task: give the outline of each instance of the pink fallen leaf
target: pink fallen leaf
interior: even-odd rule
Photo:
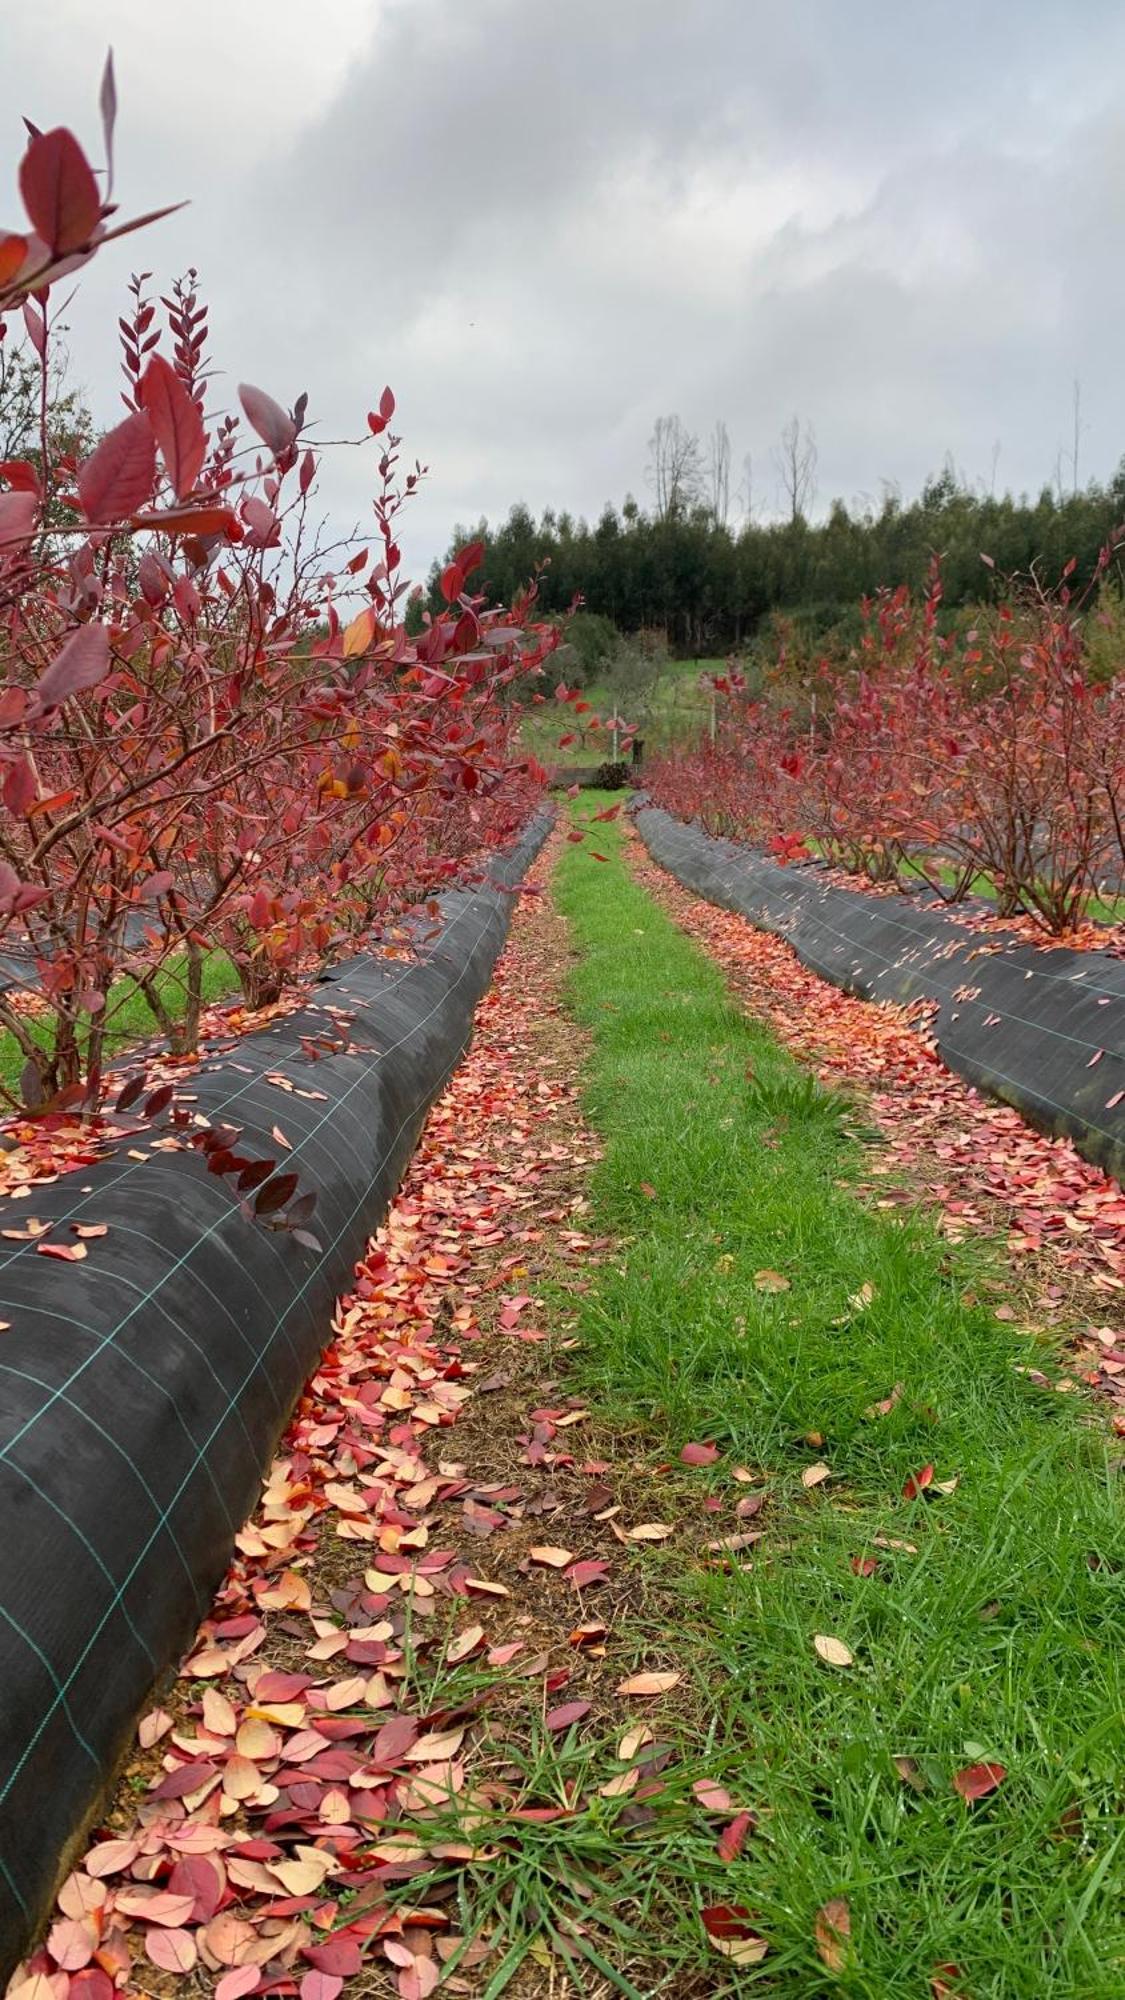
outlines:
[[[577,1591],[609,1580],[609,1566],[603,1559],[585,1559],[572,1564],[566,1571],[567,1578]]]
[[[87,1873],[98,1879],[124,1872],[132,1866],[140,1851],[138,1841],[129,1839],[112,1839],[96,1844],[86,1856],[83,1864]]]
[[[99,1932],[97,1921],[88,1916],[77,1918],[63,1917],[52,1926],[47,1938],[47,1949],[62,1972],[77,1972],[90,1963],[95,1951]]]
[[[166,1972],[185,1974],[191,1972],[197,1963],[198,1951],[193,1935],[188,1930],[152,1928],[147,1932],[145,1940],[145,1953],[155,1965]]]
[[[304,1975],[300,1985],[300,2000],[337,2000],[345,1982],[340,1975],[327,1974],[314,1968]]]
[[[693,1782],[692,1788],[693,1794],[704,1810],[714,1812],[724,1812],[732,1810],[733,1804],[730,1794],[725,1787],[710,1779],[700,1779]]]
[[[546,1726],[552,1733],[563,1731],[584,1718],[590,1711],[592,1704],[589,1700],[575,1699],[548,1712],[545,1718]]]
[[[695,1467],[702,1467],[712,1465],[718,1457],[718,1446],[712,1443],[688,1443],[681,1449],[680,1458],[684,1464]]]
[[[214,1990],[214,2000],[242,2000],[256,1989],[262,1981],[261,1969],[255,1965],[241,1965],[231,1969],[220,1978]]]

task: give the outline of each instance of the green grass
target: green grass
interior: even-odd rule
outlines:
[[[157,1023],[136,981],[128,976],[116,982],[109,992],[106,1010],[106,1060],[111,1060],[129,1045],[159,1032]],[[203,1001],[206,1006],[236,990],[238,982],[234,966],[223,951],[210,952],[203,967]],[[172,956],[157,977],[163,1003],[179,1018],[183,1015],[187,956]],[[10,1033],[0,1033],[0,1081],[11,1090],[17,1089],[25,1058]],[[30,1034],[41,1048],[52,1046],[51,1022],[30,1017],[27,1023]]]
[[[599,864],[586,847],[567,847],[556,890],[580,954],[572,990],[575,1014],[594,1034],[586,1109],[605,1142],[587,1227],[625,1238],[624,1257],[598,1269],[579,1305],[582,1391],[669,1459],[687,1440],[714,1440],[722,1454],[716,1469],[691,1476],[723,1498],[714,1533],[733,1530],[730,1466],[748,1466],[768,1488],[764,1541],[733,1571],[678,1565],[671,1543],[656,1557],[683,1598],[680,1622],[651,1641],[693,1674],[716,1740],[701,1764],[760,1814],[759,1830],[726,1874],[726,1900],[747,1905],[773,1948],[759,1971],[739,1971],[736,1983],[786,1995],[926,1996],[935,1965],[959,1965],[958,1994],[1093,2000],[1125,1993],[1125,1870],[1122,1523],[1104,1430],[1078,1397],[1036,1387],[1016,1364],[1058,1372],[1051,1349],[997,1321],[987,1303],[989,1267],[951,1254],[925,1219],[893,1220],[868,1209],[850,1189],[861,1158],[849,1104],[812,1085],[766,1029],[741,1015],[715,969],[626,874],[616,827],[598,827]],[[849,1899],[853,1940],[846,1969],[830,1977],[814,1947],[814,1912],[835,1895]],[[951,1788],[954,1772],[988,1759],[1009,1773],[993,1796],[967,1807]],[[929,1462],[955,1491],[907,1501],[902,1483]],[[855,1655],[850,1669],[820,1664],[815,1634],[839,1637]],[[690,1893],[679,1900],[678,1963],[699,1926]],[[791,1289],[768,1294],[754,1284],[762,1268],[786,1275]],[[800,1473],[823,1459],[832,1481],[806,1491]],[[893,1757],[915,1759],[917,1788],[899,1777]],[[876,1575],[855,1574],[852,1559],[875,1557]],[[888,1416],[866,1414],[903,1385]],[[916,1551],[879,1549],[876,1536],[910,1543]]]

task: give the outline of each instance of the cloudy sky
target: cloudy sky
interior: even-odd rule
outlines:
[[[606,498],[645,497],[646,442],[656,415],[675,411],[700,432],[725,417],[738,467],[751,453],[756,512],[779,504],[770,451],[792,412],[813,424],[819,449],[818,501],[878,495],[885,480],[910,493],[949,455],[968,478],[1023,490],[1070,472],[1073,380],[1081,380],[1080,478],[1108,475],[1125,450],[1125,97],[1125,8],[1114,0],[490,0],[74,0],[9,1],[0,11],[0,221],[14,222],[20,115],[72,126],[98,159],[97,83],[107,43],[115,48],[119,101],[117,192],[125,213],[188,196],[188,210],[98,259],[70,313],[74,364],[101,419],[113,417],[115,358],[107,313],[140,260],[163,280],[194,261],[211,300],[216,363],[290,404],[303,387],[327,437],[355,432],[386,381],[395,388],[406,445],[433,469],[405,543],[416,574],[445,543],[453,522],[502,515],[514,499],[596,515]],[[324,475],[323,497],[340,527],[365,518],[366,462],[341,453]]]

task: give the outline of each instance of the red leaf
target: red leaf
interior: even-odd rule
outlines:
[[[132,527],[151,529],[173,534],[208,536],[222,534],[233,540],[241,540],[242,530],[235,514],[230,508],[219,504],[212,504],[145,511],[133,516],[131,522]]]
[[[479,566],[483,559],[485,551],[484,542],[478,539],[457,551],[455,560],[463,575],[466,576]]]
[[[749,1921],[751,1914],[745,1906],[717,1904],[703,1907],[700,1913],[702,1922],[709,1935],[714,1938],[727,1939],[751,1938],[757,1935]]]
[[[101,201],[96,179],[76,139],[67,129],[59,127],[33,138],[20,165],[19,184],[26,211],[38,235],[57,256],[86,246],[101,217]]]
[[[720,1835],[717,1845],[717,1851],[720,1859],[727,1863],[737,1858],[743,1846],[747,1833],[755,1823],[754,1814],[745,1810],[738,1813]]]
[[[27,237],[14,233],[5,233],[0,236],[0,289],[9,284],[26,263],[29,246]]]
[[[111,662],[107,627],[99,623],[92,623],[76,629],[37,683],[33,692],[39,707],[43,711],[55,708],[75,694],[96,687],[109,674]]]
[[[697,1467],[709,1466],[715,1462],[718,1457],[718,1448],[715,1444],[688,1443],[683,1448],[680,1454],[681,1461],[687,1465]]]
[[[254,1204],[255,1213],[259,1216],[275,1213],[284,1207],[298,1186],[299,1177],[296,1171],[277,1175],[263,1186],[257,1194]]]
[[[585,1717],[592,1705],[589,1700],[577,1699],[562,1705],[548,1712],[545,1719],[547,1728],[553,1732],[565,1730]]]
[[[567,1578],[577,1590],[608,1581],[608,1564],[603,1559],[583,1559],[571,1565],[566,1571]]]
[[[984,1762],[966,1767],[956,1773],[952,1780],[953,1787],[966,1802],[979,1800],[997,1789],[1007,1775],[1006,1768],[998,1763]]]
[[[206,437],[200,410],[174,370],[162,356],[153,354],[139,384],[139,399],[143,409],[148,413],[165,467],[178,499],[183,500],[192,492],[199,478],[206,452]]]
[[[94,452],[79,469],[77,481],[79,500],[87,520],[93,523],[105,523],[124,520],[142,509],[151,496],[156,472],[156,445],[149,419],[145,413],[137,412],[105,436]]]
[[[0,463],[0,477],[11,489],[29,492],[39,496],[41,492],[39,477],[36,468],[31,462],[24,460],[7,460]]]
[[[930,1463],[920,1469],[917,1473],[910,1475],[904,1483],[902,1490],[903,1497],[910,1499],[916,1498],[932,1484],[934,1473],[934,1465]]]
[[[0,493],[0,558],[16,554],[30,539],[35,530],[39,509],[38,497],[33,493],[23,490]]]
[[[296,440],[297,428],[294,421],[272,397],[252,385],[240,384],[238,392],[240,401],[247,419],[257,434],[277,457],[289,450]]]
[[[334,1976],[346,1978],[353,1976],[361,1970],[362,1955],[359,1943],[354,1937],[339,1936],[319,1945],[302,1947],[302,1956],[321,1972]]]
[[[395,410],[395,399],[389,387],[385,387],[380,399],[378,414],[368,412],[368,424],[373,435],[378,435],[386,428]]]
[[[115,2000],[116,1989],[108,1974],[100,1966],[92,1965],[71,1977],[68,1992],[68,2000]]]

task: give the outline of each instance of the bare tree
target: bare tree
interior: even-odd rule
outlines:
[[[1073,386],[1072,453],[1072,491],[1076,497],[1079,490],[1079,463],[1081,434],[1086,427],[1081,421],[1081,384],[1079,379],[1075,377]]]
[[[791,522],[795,522],[811,508],[816,495],[817,450],[812,427],[806,422],[803,429],[799,418],[795,414],[784,427],[773,455],[782,495]]]
[[[725,421],[720,419],[715,422],[708,440],[707,486],[710,509],[717,524],[726,526],[729,518],[731,447],[729,435]]]
[[[752,524],[754,509],[754,471],[752,454],[748,452],[743,456],[742,467],[743,474],[738,496],[746,521]]]
[[[658,418],[648,445],[649,463],[646,476],[654,494],[658,518],[664,518],[682,512],[700,499],[703,489],[703,467],[699,438],[689,431],[677,414]]]

